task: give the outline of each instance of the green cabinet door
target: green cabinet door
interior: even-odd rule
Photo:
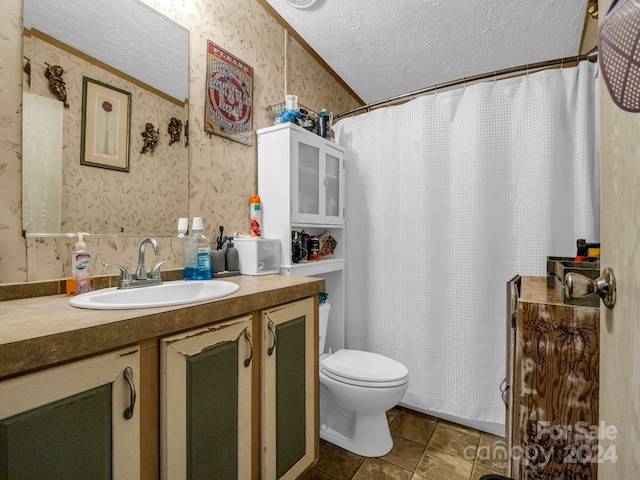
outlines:
[[[261,426],[262,478],[266,480],[277,479],[295,479],[313,463],[317,449],[317,362],[318,348],[315,330],[315,309],[313,297],[268,310],[262,314],[263,343],[262,348],[262,385],[261,396],[262,408]]]
[[[247,316],[166,338],[161,340],[161,466],[162,478],[166,480],[182,480],[218,479],[223,480],[247,479],[251,477],[251,422],[252,336],[252,317]]]
[[[98,480],[108,480],[112,479],[111,458],[112,453],[111,404],[111,385],[107,384],[56,402],[4,419],[0,421],[0,480],[60,479],[77,480],[93,479]]]
[[[67,480],[109,480],[113,478],[139,479],[139,413],[135,398],[135,382],[138,370],[138,348],[134,347],[51,368],[0,382],[0,480],[62,479]],[[124,412],[133,404],[132,414],[125,418]],[[126,368],[131,382],[123,376]]]

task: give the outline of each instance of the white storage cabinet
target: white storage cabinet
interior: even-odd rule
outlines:
[[[326,346],[334,351],[344,347],[344,287],[345,249],[344,221],[345,209],[345,176],[344,149],[332,142],[291,123],[285,123],[258,130],[258,191],[262,204],[262,236],[271,239],[279,239],[281,243],[281,262],[280,273],[288,275],[321,277],[325,279],[326,288],[332,308]],[[310,235],[318,235],[328,230],[337,242],[333,258],[294,264],[292,257],[291,232],[303,230]]]

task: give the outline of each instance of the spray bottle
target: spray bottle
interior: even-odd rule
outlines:
[[[261,200],[259,195],[252,195],[250,201],[250,232],[251,236],[260,237],[261,235]]]

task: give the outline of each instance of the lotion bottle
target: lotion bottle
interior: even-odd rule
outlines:
[[[75,245],[74,250],[71,255],[71,278],[66,281],[66,291],[68,295],[76,295],[92,291],[92,279],[90,274],[91,264],[91,255],[86,249],[86,244],[83,240],[84,235],[88,233],[78,232],[78,241]]]

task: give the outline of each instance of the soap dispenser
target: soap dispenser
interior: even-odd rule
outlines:
[[[235,273],[239,273],[239,254],[233,243],[233,239],[230,238],[225,253],[225,265],[227,271]]]
[[[78,241],[75,245],[74,250],[71,255],[71,278],[66,280],[66,291],[68,295],[75,295],[92,291],[92,279],[90,275],[91,261],[91,254],[86,249],[86,244],[83,240],[84,235],[88,233],[78,232]]]

